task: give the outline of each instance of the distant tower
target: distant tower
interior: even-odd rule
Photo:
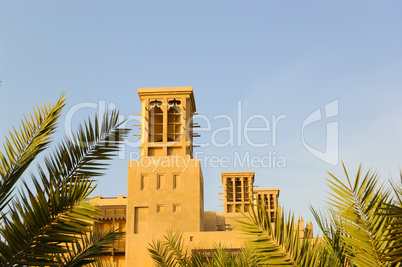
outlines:
[[[300,215],[297,221],[297,224],[294,226],[299,228],[299,238],[303,238],[304,236],[304,221],[302,217]]]
[[[198,158],[193,160],[193,132],[192,117],[196,109],[194,99],[192,87],[170,87],[166,88],[141,88],[137,90],[141,101],[141,156],[139,161],[129,161],[128,172],[127,201],[127,230],[126,251],[130,251],[126,256],[126,266],[151,266],[151,258],[146,248],[153,239],[162,239],[168,230],[183,232],[199,232],[203,230],[203,177]]]
[[[263,200],[268,213],[270,217],[271,222],[274,223],[276,210],[279,208],[278,203],[279,189],[253,189],[254,179],[255,172],[224,172],[220,175],[222,176],[223,192],[223,204],[226,221],[227,226],[231,227],[233,223],[233,219],[241,218],[244,216],[239,212],[249,212],[251,207],[250,203],[256,204],[257,200],[260,204]]]
[[[279,187],[275,189],[256,189],[254,190],[255,200],[259,202],[260,204],[263,200],[265,202],[265,206],[270,217],[271,223],[275,223],[275,214],[277,209],[281,209],[280,208],[278,204],[278,200],[280,191]]]
[[[225,215],[236,214],[236,213],[245,212],[249,211],[250,207],[250,200],[253,200],[253,192],[254,172],[224,172],[221,174],[222,178],[223,189],[224,199],[224,211]]]
[[[306,227],[304,231],[305,236],[312,237],[313,237],[313,225],[310,220],[307,223]]]

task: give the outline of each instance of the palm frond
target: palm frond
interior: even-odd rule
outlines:
[[[4,226],[0,231],[2,236],[5,241],[0,243],[0,252],[1,250],[0,262],[5,265],[22,264],[34,266],[53,266],[57,265],[52,256],[53,253],[66,253],[66,248],[65,243],[70,242],[77,242],[77,236],[82,235],[89,231],[93,221],[99,216],[99,212],[97,208],[91,205],[86,199],[92,190],[91,185],[92,180],[78,180],[74,182],[74,186],[70,186],[67,181],[54,193],[50,195],[46,195],[45,191],[39,191],[35,194],[27,189],[28,194],[21,197],[22,201],[16,203],[15,207],[11,208],[9,215],[4,221]]]
[[[278,208],[276,212],[274,224],[271,224],[271,219],[267,210],[264,202],[258,202],[253,210],[252,208],[247,215],[243,213],[245,219],[237,220],[240,231],[249,236],[250,243],[248,247],[260,260],[260,264],[274,266],[278,265],[285,266],[316,266],[320,261],[320,253],[322,249],[318,242],[313,242],[312,238],[308,236],[300,237],[299,227],[295,227],[295,221],[293,216],[286,217],[284,211],[280,212]]]
[[[3,211],[10,199],[10,197],[13,192],[14,186],[24,172],[39,153],[46,149],[51,141],[51,137],[57,126],[57,122],[60,116],[62,110],[65,104],[65,96],[63,93],[54,105],[45,105],[39,106],[31,112],[29,117],[25,117],[21,120],[21,124],[18,129],[14,127],[9,133],[9,135],[3,143],[4,153],[0,152],[0,211]]]
[[[353,185],[343,163],[343,166],[347,182],[346,184],[340,181],[341,180],[329,173],[332,179],[327,179],[331,190],[330,194],[329,203],[332,207],[334,213],[342,223],[342,231],[341,235],[342,241],[346,244],[345,248],[349,251],[347,254],[351,262],[357,266],[382,266],[386,261],[383,252],[389,245],[389,241],[384,239],[386,232],[387,225],[390,220],[385,216],[379,215],[377,211],[383,207],[384,203],[388,203],[389,192],[386,192],[383,186],[378,186],[378,175],[367,172],[362,179],[360,166],[356,175]]]
[[[173,255],[166,245],[162,242],[162,241],[158,240],[149,244],[150,247],[148,249],[155,264],[160,267],[175,267],[174,262]]]
[[[211,264],[213,264],[212,260],[210,260],[207,256],[206,258],[205,252],[195,249],[191,251],[191,255],[189,255],[189,261],[188,265],[190,266],[199,267],[203,267],[214,266]]]
[[[225,246],[219,243],[214,246],[213,257],[211,261],[207,261],[206,266],[222,267],[226,267],[249,266],[260,266],[259,263],[258,257],[256,257],[248,247],[244,247],[239,250],[235,252],[231,251]]]
[[[167,234],[164,238],[163,242],[159,241],[154,241],[148,245],[151,247],[148,249],[155,263],[159,266],[187,266],[191,260],[187,250],[188,249],[184,249],[182,237],[182,233],[174,233],[169,229]]]
[[[174,233],[170,230],[169,229],[167,236],[165,236],[165,245],[170,252],[171,250],[174,261],[175,266],[187,266],[188,260],[187,249],[184,249],[184,247],[181,233]]]
[[[99,215],[98,209],[90,204],[86,199],[94,188],[92,177],[101,175],[106,163],[98,161],[109,160],[118,150],[120,144],[127,134],[128,129],[119,129],[118,112],[113,112],[110,116],[106,113],[100,126],[96,117],[93,123],[89,120],[84,127],[80,127],[74,139],[66,139],[51,156],[45,158],[45,169],[38,167],[39,179],[32,175],[35,188],[35,193],[26,184],[25,191],[20,193],[20,200],[14,200],[8,216],[3,219],[3,226],[0,230],[1,239],[0,246],[0,265],[20,264],[39,266],[53,266],[58,264],[55,260],[54,253],[67,253],[65,243],[76,242],[84,234],[90,231],[90,227]]]
[[[324,259],[325,265],[320,264],[320,266],[352,266],[347,255],[346,246],[343,242],[341,236],[343,227],[341,222],[338,217],[336,217],[331,209],[329,209],[328,216],[319,213],[310,206],[310,208],[317,223],[322,232],[323,238],[322,242],[324,247],[321,258]]]
[[[226,267],[249,266],[258,266],[258,259],[249,249],[245,248],[241,249],[238,253],[233,253],[220,243],[215,244],[213,251],[205,251],[202,249],[195,249],[190,252],[184,247],[181,233],[172,233],[170,229],[162,241],[160,239],[149,244],[148,250],[156,266],[165,267],[185,266],[202,267]]]
[[[240,251],[236,256],[233,267],[234,266],[261,266],[259,258],[255,255],[251,249],[246,244]]]
[[[212,262],[209,263],[211,266],[222,267],[232,266],[234,262],[234,256],[227,250],[225,246],[224,246],[220,243],[219,243],[215,245],[213,253],[213,257]]]
[[[111,244],[124,234],[123,232],[116,232],[115,229],[110,229],[109,231],[103,232],[94,230],[87,234],[82,235],[78,240],[68,246],[67,247],[67,253],[64,253],[57,255],[60,264],[66,267],[80,266],[95,265],[105,265],[105,262],[99,262],[99,258],[105,253],[109,252],[111,248]]]
[[[381,215],[390,219],[387,230],[384,235],[384,240],[388,241],[389,244],[384,252],[384,256],[386,260],[390,261],[392,263],[402,263],[402,207],[395,205],[391,204],[387,204],[380,212]]]
[[[379,215],[388,217],[390,219],[390,223],[388,225],[386,236],[386,240],[390,241],[391,245],[387,247],[387,251],[385,251],[385,257],[392,263],[402,263],[402,172],[399,183],[397,184],[391,182],[392,190],[393,188],[395,198],[393,203],[387,203],[384,208],[379,211]]]
[[[85,265],[88,267],[117,267],[115,263],[110,260],[109,260],[106,258],[100,257],[102,258],[97,258],[95,262]]]
[[[127,135],[129,129],[120,127],[124,121],[119,123],[119,113],[114,110],[111,114],[105,113],[101,124],[100,125],[96,116],[93,123],[90,119],[82,125],[80,125],[78,130],[73,139],[66,138],[64,142],[60,144],[54,153],[50,156],[45,158],[45,163],[48,174],[55,179],[60,181],[74,177],[95,177],[103,175],[109,160],[114,156],[119,149],[121,144]]]

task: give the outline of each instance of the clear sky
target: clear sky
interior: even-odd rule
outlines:
[[[210,144],[195,149],[203,163],[205,202],[205,210],[220,210],[221,172],[232,171],[255,171],[255,184],[262,188],[280,188],[280,204],[309,220],[313,220],[308,205],[324,208],[328,190],[325,180],[327,170],[341,176],[341,166],[323,162],[324,157],[343,160],[353,174],[361,162],[365,170],[371,168],[378,171],[384,181],[398,178],[402,147],[402,4],[398,1],[84,1],[2,1],[0,8],[0,136],[4,136],[12,125],[17,125],[21,116],[43,101],[54,102],[63,91],[67,92],[68,101],[64,115],[75,108],[73,122],[94,114],[99,108],[115,106],[125,117],[141,111],[136,89],[143,87],[193,86],[202,133],[197,142]],[[131,136],[124,152],[112,164],[106,176],[101,178],[96,193],[105,196],[126,195],[127,161],[139,151],[131,145],[137,140]],[[321,110],[322,119],[312,123],[306,119],[317,109]],[[260,128],[261,132],[244,132],[246,121],[251,118],[248,127]],[[65,120],[63,116],[57,138],[64,134]],[[218,163],[207,161],[213,157],[215,161],[228,158],[229,163]],[[329,152],[321,156],[313,155],[312,151]],[[273,130],[273,118],[281,118]],[[207,120],[211,121],[211,130],[207,130]],[[231,125],[228,117],[233,121],[232,131],[227,128]],[[138,133],[138,129],[133,128],[132,134]]]

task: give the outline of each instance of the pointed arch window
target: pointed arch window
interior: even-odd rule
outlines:
[[[173,99],[175,100],[170,100],[168,103],[168,131],[167,135],[168,141],[179,141],[181,136],[181,130],[182,126],[181,117],[181,111],[180,107],[181,105],[181,101],[179,100]]]
[[[160,101],[155,100],[150,102],[149,121],[149,138],[150,142],[162,142],[163,140],[163,112],[161,108],[162,102]]]

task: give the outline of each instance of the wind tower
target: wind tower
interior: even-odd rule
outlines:
[[[192,148],[193,134],[194,136],[192,118],[196,109],[192,87],[168,87],[164,88],[141,88],[137,90],[140,97],[142,108],[141,114],[142,118],[141,125],[141,156],[155,156],[188,155],[192,158],[193,152]]]
[[[130,161],[128,166],[126,251],[130,251],[126,256],[126,266],[150,266],[151,258],[146,248],[153,239],[162,238],[168,230],[184,232],[198,232],[203,230],[203,177],[198,158],[193,160],[193,139],[194,135],[192,118],[196,110],[192,87],[167,87],[165,88],[139,88],[138,92],[141,102],[141,154],[139,161]]]

